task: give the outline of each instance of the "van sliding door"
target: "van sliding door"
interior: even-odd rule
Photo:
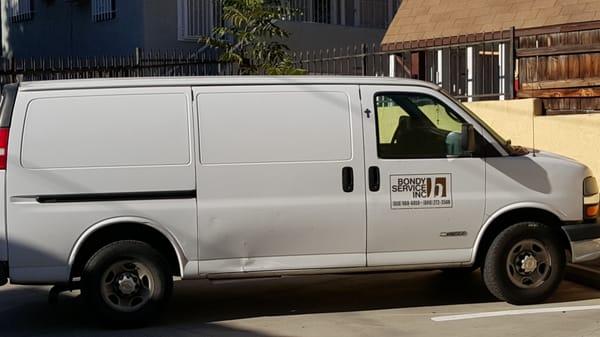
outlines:
[[[197,185],[200,274],[271,270],[365,266],[366,219],[363,148],[358,86],[316,86],[279,85],[275,86],[203,87],[193,88],[198,129],[199,161],[197,168]]]

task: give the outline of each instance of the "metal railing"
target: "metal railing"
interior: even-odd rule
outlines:
[[[381,51],[378,45],[374,44],[370,45],[364,44],[338,48],[324,49],[293,53],[292,56],[296,63],[297,67],[304,69],[310,74],[321,75],[338,75],[361,76],[389,76],[389,55]]]
[[[164,51],[145,51],[138,49],[129,56],[101,57],[68,57],[25,59],[5,58],[0,60],[0,85],[22,81],[126,77],[167,76],[190,76],[239,75],[239,68],[235,65],[219,61],[219,55],[216,51],[207,49],[201,52],[186,52],[174,50]],[[310,74],[333,75],[377,76],[387,76],[388,58],[386,54],[380,51],[378,45],[369,45],[363,44],[355,46],[291,53],[296,67],[304,69]]]
[[[478,45],[447,47],[435,49],[421,50],[418,58],[414,57],[415,51],[393,54],[394,65],[390,68],[390,54],[381,50],[378,44],[363,44],[345,47],[295,52],[291,54],[295,67],[306,70],[308,75],[390,76],[421,79],[437,84],[459,99],[467,101],[512,98],[513,86],[509,47],[506,41],[496,41]],[[13,59],[0,59],[0,85],[20,81],[74,79],[116,77],[183,76],[239,75],[239,68],[235,65],[219,61],[219,53],[208,49],[201,52],[163,51],[144,51],[138,49],[131,56],[119,57],[30,59],[23,60]]]
[[[183,76],[237,75],[237,70],[235,66],[218,61],[218,55],[213,51],[206,51],[200,54],[173,50],[169,51],[143,51],[138,49],[131,56],[99,57],[78,57],[25,59],[5,58],[0,60],[0,85],[21,81],[30,81],[49,80],[130,77]]]
[[[92,11],[91,16],[92,14],[92,20],[95,22],[105,21],[113,19],[115,16],[115,0],[92,0],[91,3]]]
[[[33,15],[33,5],[32,0],[7,0],[7,11],[8,19],[12,22],[17,22],[24,21],[32,19]]]

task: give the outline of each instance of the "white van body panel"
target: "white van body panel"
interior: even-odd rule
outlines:
[[[197,169],[198,195],[198,244],[200,273],[237,272],[332,267],[365,267],[366,218],[364,196],[365,191],[361,117],[358,86],[317,86],[266,86],[194,87],[194,94],[199,120],[200,158]],[[351,193],[343,192],[342,171],[344,167],[352,167],[354,174],[354,189]]]
[[[555,215],[562,221],[576,221],[582,219],[583,179],[591,175],[590,170],[585,166],[572,160],[560,157],[543,152],[524,156],[488,158],[486,172],[486,218],[491,218],[501,210],[514,209],[516,205],[526,203],[536,204],[541,209],[547,210]]]
[[[108,226],[126,223],[131,223],[142,224],[151,228],[159,232],[169,241],[175,252],[179,265],[179,270],[188,270],[191,268],[197,268],[196,264],[188,260],[185,256],[183,251],[181,242],[178,239],[179,236],[175,233],[168,231],[168,227],[155,222],[147,218],[119,216],[119,217],[110,218],[97,223],[90,227],[79,237],[75,243],[68,260],[68,265],[72,266],[76,259],[77,255],[81,250],[86,240],[99,230]],[[192,273],[184,273],[184,275],[188,275],[191,277],[197,275],[197,270]]]
[[[420,266],[424,268],[428,266],[451,265],[467,265],[474,249],[468,248],[466,249],[454,249],[432,250],[421,250],[394,252],[372,253],[368,253],[368,262],[370,267],[401,266]]]
[[[498,210],[490,216],[486,216],[485,222],[479,231],[477,235],[476,240],[473,247],[472,253],[469,260],[469,265],[470,265],[476,262],[477,255],[480,251],[480,244],[486,231],[490,229],[494,222],[503,216],[513,211],[521,210],[526,209],[531,209],[542,210],[554,215],[556,215],[560,212],[555,208],[546,204],[539,203],[535,202],[517,202],[506,206]]]
[[[9,141],[10,149],[22,149],[9,151],[7,174],[7,204],[9,227],[9,264],[12,282],[46,282],[67,281],[69,277],[69,259],[79,237],[95,224],[117,216],[126,216],[150,219],[178,239],[186,261],[197,259],[197,241],[196,204],[193,198],[182,200],[133,200],[39,203],[39,197],[44,196],[52,200],[52,196],[118,195],[122,193],[195,191],[195,171],[193,157],[191,96],[189,88],[131,88],[127,89],[89,89],[61,91],[24,92],[17,97]],[[42,269],[48,272],[34,272]]]
[[[183,93],[133,93],[127,94],[96,90],[79,96],[40,98],[30,101],[28,106],[21,150],[21,163],[24,168],[30,169],[89,168],[148,166],[185,166],[191,163],[190,140],[190,133],[173,133],[157,139],[165,130],[186,130],[189,126],[190,115],[186,114],[187,104],[187,96]],[[161,123],[150,123],[140,126],[143,121],[160,121]],[[144,105],[131,107],[135,104],[145,104],[153,109],[145,109]],[[61,149],[59,157],[52,149]],[[73,139],[81,139],[80,143],[73,143]],[[137,130],[124,126],[139,127]],[[73,126],[65,125],[65,120]],[[113,147],[119,145],[118,150]]]
[[[358,271],[367,269],[364,264],[365,256],[364,252],[356,254],[320,254],[310,255],[288,256],[256,257],[225,259],[205,260],[199,261],[199,269],[201,277],[214,278],[225,274],[234,277],[243,274],[255,274],[266,273],[275,274],[283,272],[285,274],[304,270],[311,271],[320,270],[324,271],[337,269],[342,270],[353,270]]]

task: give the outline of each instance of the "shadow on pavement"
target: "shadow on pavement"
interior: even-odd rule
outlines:
[[[492,302],[497,301],[486,289],[478,272],[465,277],[449,277],[439,272],[416,272],[412,273],[389,273],[286,278],[212,283],[205,281],[186,281],[176,282],[174,295],[162,319],[151,327],[138,330],[130,330],[124,335],[100,328],[93,322],[79,297],[68,293],[62,296],[56,305],[47,304],[47,288],[15,287],[0,292],[0,335],[4,337],[42,335],[81,336],[84,330],[86,336],[189,336],[193,335],[258,337],[269,336],[260,332],[234,328],[228,321],[239,319],[269,316],[346,312],[431,306],[457,305]],[[550,302],[567,302],[600,298],[600,292],[595,290],[565,282]]]
[[[498,302],[496,298],[488,292],[478,272],[462,277],[450,277],[440,272],[390,273],[284,278],[273,280],[258,280],[220,284],[211,284],[207,282],[180,282],[171,303],[171,308],[176,308],[177,315],[168,314],[166,322],[172,324],[203,321],[208,322],[267,316],[393,309]],[[565,302],[600,298],[600,292],[586,288],[582,291],[566,291],[564,285],[549,302]]]

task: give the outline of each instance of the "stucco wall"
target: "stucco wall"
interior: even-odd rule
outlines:
[[[7,2],[2,1],[2,21],[4,26],[2,30],[2,37],[5,56],[14,56],[18,58],[59,56],[100,56],[131,55],[134,49],[143,43],[143,17],[140,13],[144,0],[116,1],[116,17],[112,20],[100,22],[93,22],[91,15],[91,1],[70,2],[66,1],[33,0],[34,16],[32,20],[14,23],[7,22],[6,13]]]
[[[290,33],[290,38],[284,42],[292,51],[310,51],[320,49],[344,48],[362,44],[379,44],[385,32],[385,29],[376,29],[324,24],[286,21],[278,23]]]
[[[147,50],[167,50],[174,49],[186,51],[197,51],[201,46],[194,41],[179,41],[177,34],[178,25],[177,0],[116,0],[116,15],[114,19],[102,22],[93,22],[91,15],[91,1],[34,0],[34,16],[32,20],[14,23],[7,22],[7,2],[2,0],[2,43],[4,56],[14,56],[18,58],[68,56],[120,56],[131,55],[137,46]],[[379,44],[385,30],[379,29],[358,28],[335,25],[294,22],[281,22],[282,26],[291,33],[291,38],[285,42],[293,51],[300,51],[351,46],[362,43]]]
[[[586,115],[540,116],[536,118],[535,127],[536,147],[550,151],[562,154],[580,161],[586,164],[593,170],[594,174],[600,177],[600,114],[588,114]]]
[[[466,104],[501,135],[506,138],[512,140],[514,144],[532,147],[535,139],[535,148],[558,153],[577,160],[589,166],[596,175],[600,176],[600,114],[563,115],[559,116],[540,116],[541,106],[539,101],[534,99],[471,103]]]
[[[160,50],[173,49],[187,51],[191,52],[196,51],[203,47],[195,41],[182,41],[178,40],[178,8],[176,0],[144,0],[144,8],[143,17],[145,18],[144,25],[144,37],[143,48],[147,50]]]

